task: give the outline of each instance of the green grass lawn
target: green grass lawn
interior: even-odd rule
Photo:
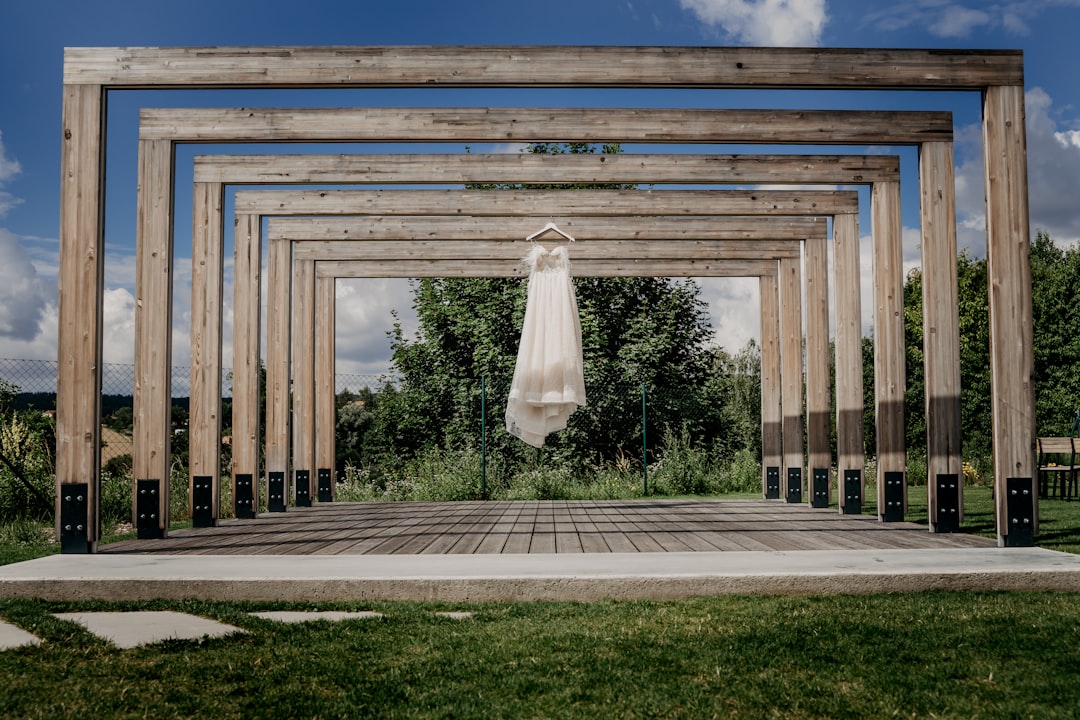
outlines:
[[[0,601],[0,615],[45,639],[41,646],[0,652],[0,717],[157,717],[609,718],[807,717],[1074,718],[1080,705],[1080,595],[1041,593],[923,593],[903,595],[807,597],[726,597],[664,602],[514,603],[446,607],[397,603],[322,606],[339,609],[375,609],[387,614],[383,619],[280,625],[245,615],[247,610],[288,607],[231,603],[54,604],[34,601]],[[178,609],[246,628],[247,634],[202,641],[172,641],[121,651],[48,614],[59,610]],[[467,609],[476,612],[471,620],[452,620],[431,615],[433,609]]]

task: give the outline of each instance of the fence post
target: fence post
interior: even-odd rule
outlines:
[[[642,456],[643,460],[643,495],[648,496],[648,479],[647,456],[647,427],[646,384],[642,383],[641,387],[642,401],[642,446],[643,452]]]

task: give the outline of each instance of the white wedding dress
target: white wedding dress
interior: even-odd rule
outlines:
[[[527,301],[520,344],[505,417],[508,432],[535,447],[542,447],[548,434],[565,428],[569,417],[578,407],[586,404],[583,372],[581,326],[571,275],[567,248],[561,245],[550,251],[537,244],[523,260],[529,274]]]

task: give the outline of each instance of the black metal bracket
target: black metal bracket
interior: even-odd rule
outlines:
[[[789,503],[802,503],[802,468],[788,468],[787,473],[787,490],[786,501]]]
[[[766,499],[780,499],[780,468],[777,466],[768,466],[766,469]]]
[[[320,468],[317,470],[318,494],[318,498],[319,502],[333,502],[332,475],[332,471],[328,468]]]
[[[89,509],[88,500],[88,483],[63,483],[61,487],[60,518],[60,532],[61,552],[65,554],[86,554],[92,552],[92,547],[88,540]]]
[[[815,508],[827,508],[829,505],[829,493],[830,471],[828,468],[814,468],[812,472],[813,493],[811,506]]]
[[[159,501],[161,482],[156,479],[139,479],[136,484],[136,530],[138,539],[159,539],[164,537],[164,530],[161,526]]]
[[[312,506],[311,493],[310,470],[295,470],[295,490],[296,500],[295,505],[298,507],[308,507]]]
[[[213,516],[213,505],[212,476],[193,476],[192,481],[192,526],[198,528],[215,526],[216,522]]]
[[[960,499],[959,474],[939,474],[936,479],[937,487],[937,503],[936,522],[933,531],[941,533],[951,533],[960,531]]]
[[[842,510],[844,515],[858,515],[862,513],[862,505],[863,501],[862,492],[862,470],[856,469],[846,469],[844,472],[844,504]]]
[[[1008,533],[1005,537],[1005,547],[1034,547],[1035,505],[1032,489],[1034,481],[1030,477],[1006,478],[1006,508]]]
[[[886,471],[884,475],[884,508],[880,516],[883,522],[900,522],[904,520],[904,495],[905,473],[896,471]]]
[[[285,493],[285,473],[280,471],[268,472],[268,508],[269,512],[285,512],[287,508]]]
[[[253,475],[249,473],[240,473],[235,476],[235,493],[234,504],[235,516],[239,519],[255,519],[254,494]]]

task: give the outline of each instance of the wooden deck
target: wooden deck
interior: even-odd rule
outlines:
[[[930,534],[925,526],[911,523],[880,523],[875,516],[841,516],[836,509],[813,509],[806,505],[760,500],[645,500],[637,501],[551,501],[423,503],[327,503],[308,508],[290,508],[287,513],[261,515],[257,519],[223,521],[218,527],[175,531],[166,539],[125,541],[101,547],[103,553],[246,555],[601,553],[914,549],[996,547],[995,540],[964,534]]]

